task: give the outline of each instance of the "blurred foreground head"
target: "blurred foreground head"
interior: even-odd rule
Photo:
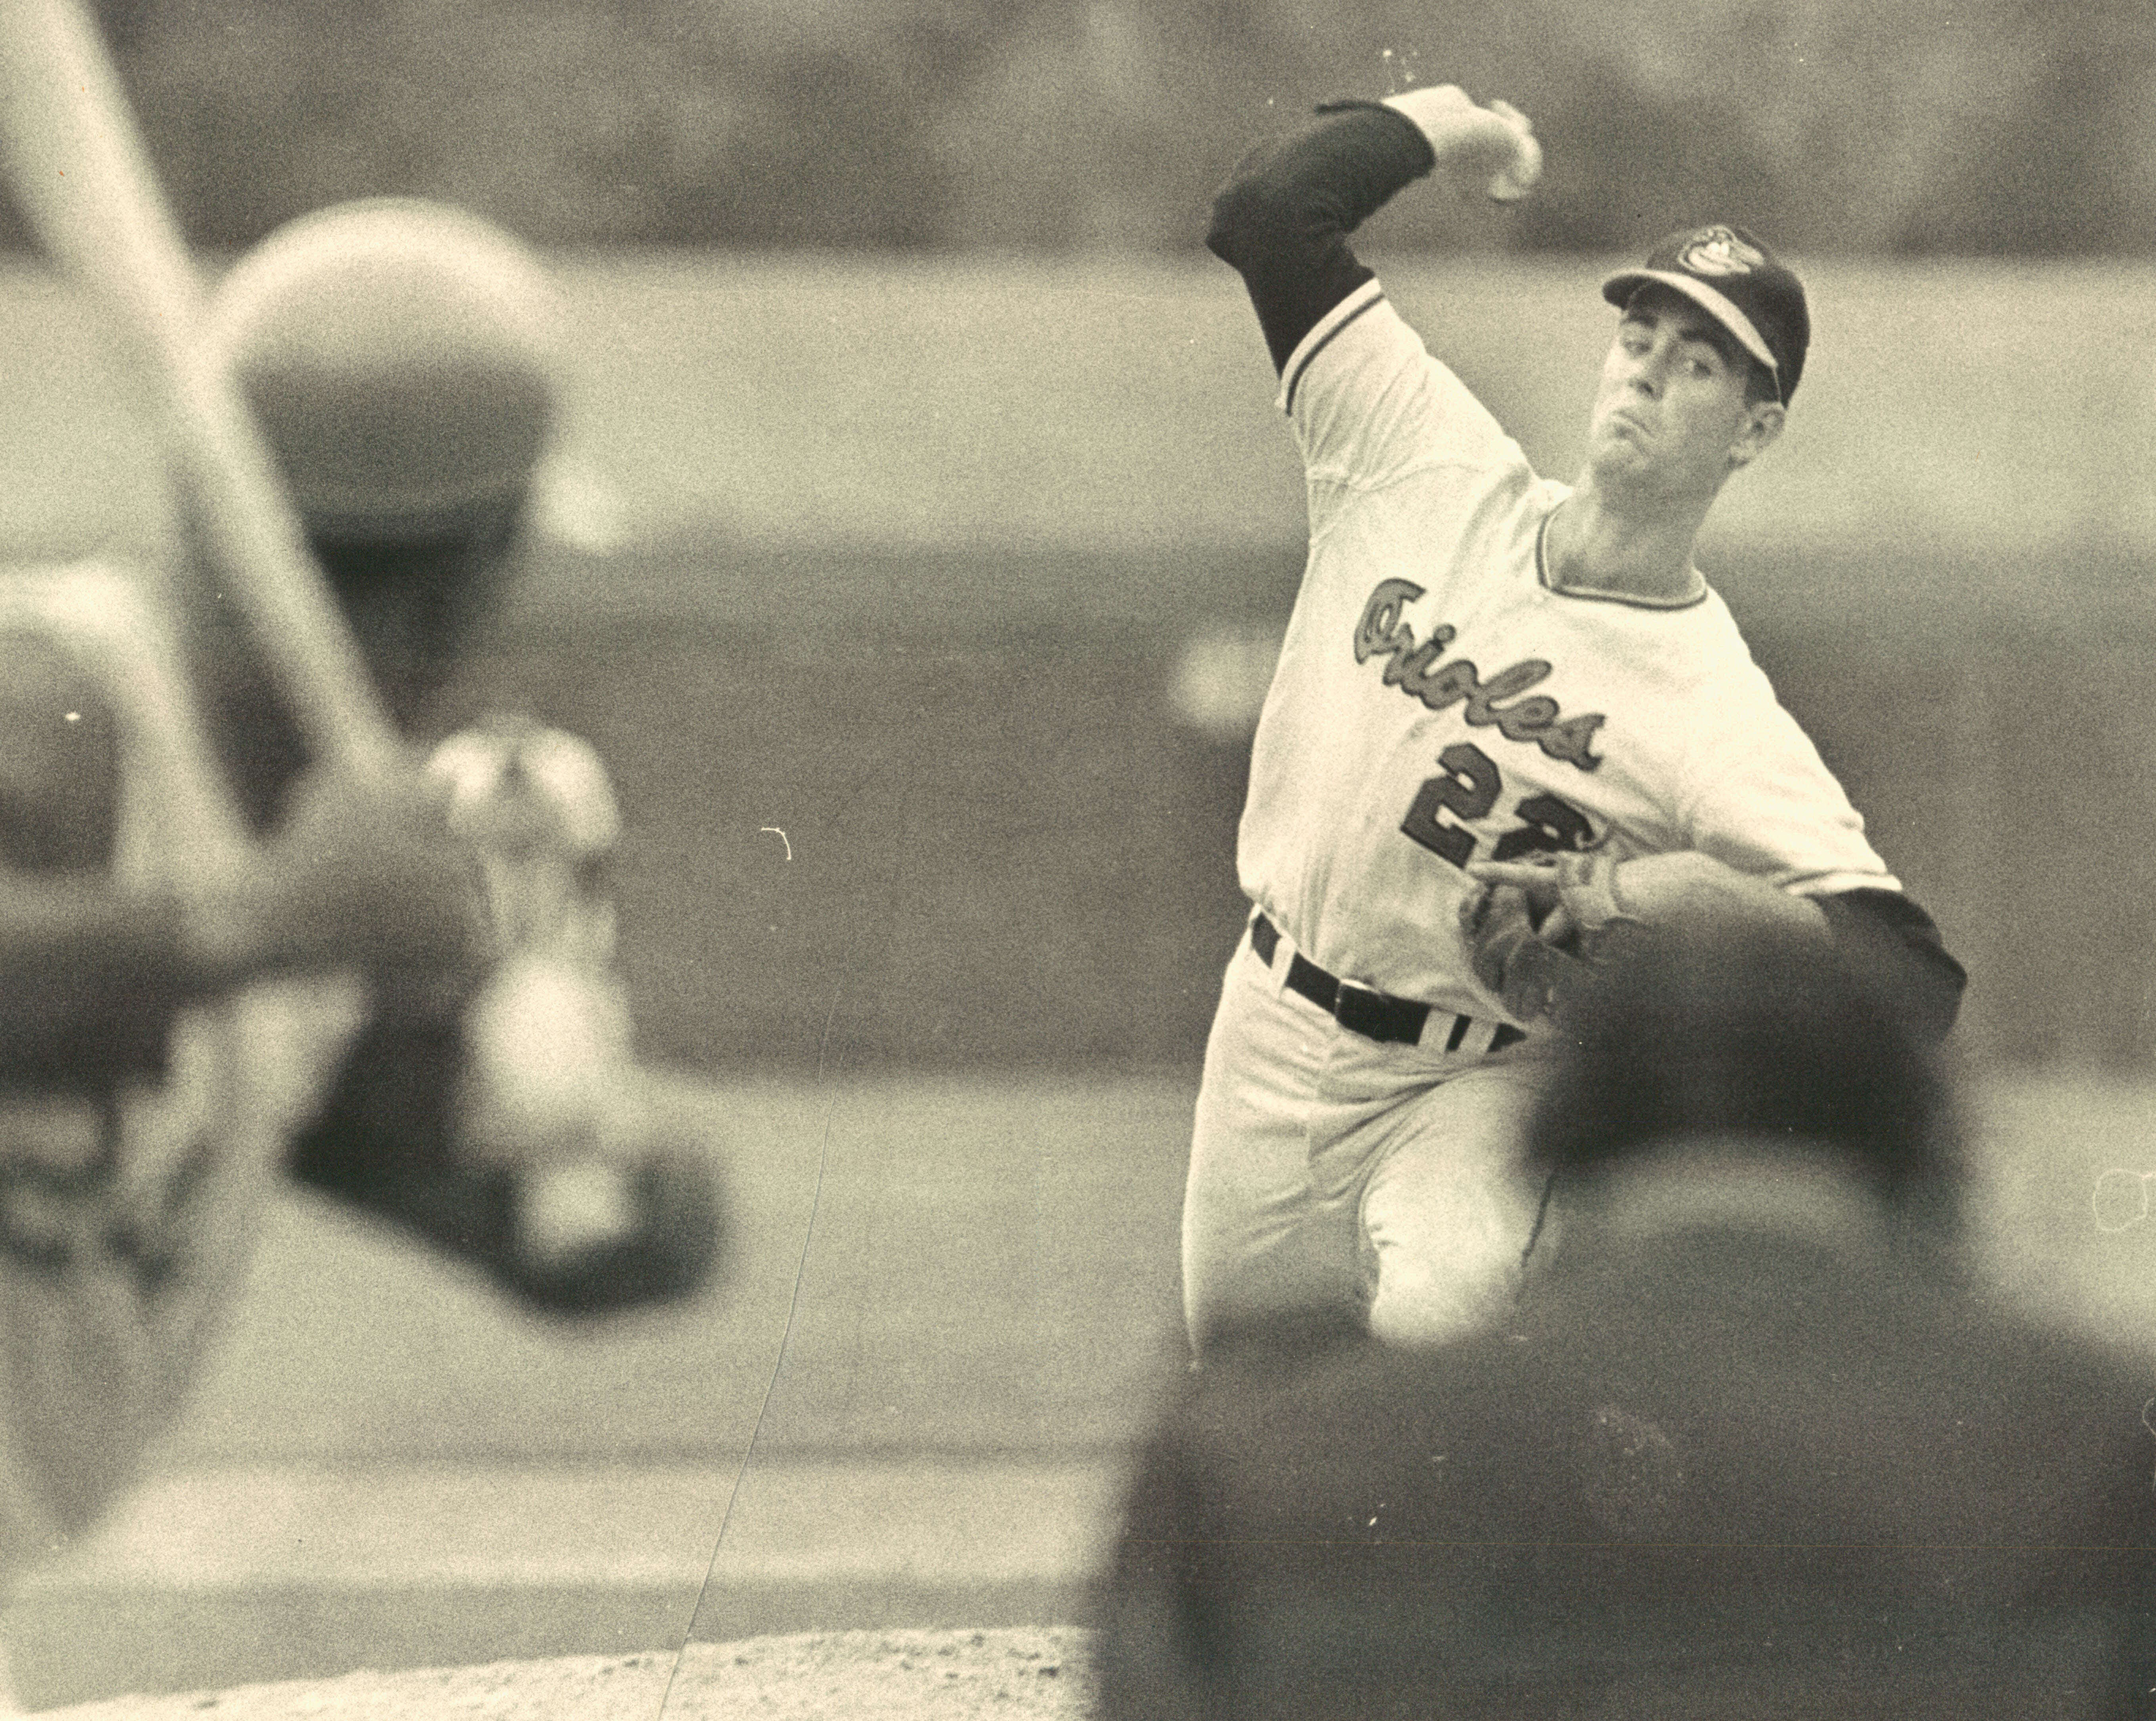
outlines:
[[[1725,1721],[2111,1713],[2044,1698],[2111,1677],[2009,1626],[2055,1567],[2053,1514],[2070,1486],[2043,1496],[2020,1480],[2022,1454],[2056,1442],[2002,1415],[2001,1381],[2032,1354],[2024,1338],[1991,1328],[1927,1254],[1881,1246],[1930,1231],[1948,1143],[1941,1077],[1848,951],[1817,935],[1723,925],[1627,941],[1559,1023],[1564,1036],[1530,1143],[1569,1187],[1554,1263],[1508,1326],[1427,1349],[1301,1338],[1291,1367],[1200,1371],[1137,1465],[1100,1611],[1103,1721],[1368,1721],[1502,1716],[1508,1721]],[[2121,1497],[2148,1521],[2137,1415],[2147,1391],[2132,1374],[2091,1518],[2107,1526]],[[2017,1384],[2069,1426],[2089,1421],[2084,1388],[2057,1386],[2035,1361]],[[2072,1564],[2098,1620],[2118,1594],[2143,1618],[2145,1591],[2076,1554]],[[1939,1427],[1969,1443],[1941,1462]],[[2026,1571],[2011,1567],[2013,1544],[2036,1548]]]
[[[206,336],[252,403],[309,534],[393,712],[407,722],[437,687],[492,599],[552,427],[559,389],[562,315],[555,291],[532,252],[499,228],[449,206],[413,198],[375,198],[331,207],[285,224],[242,259],[217,287]]]
[[[1663,933],[1626,945],[1567,1020],[1564,1048],[1530,1125],[1530,1152],[1563,1184],[1590,1186],[1653,1153],[1702,1139],[1758,1155],[1824,1152],[1886,1199],[1941,1194],[1953,1178],[1956,1143],[1943,1076],[1928,1049],[1912,1036],[1892,1000],[1850,947],[1785,929],[1724,925]]]

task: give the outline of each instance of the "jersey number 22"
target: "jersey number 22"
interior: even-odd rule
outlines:
[[[1499,800],[1504,785],[1498,766],[1478,745],[1463,741],[1447,747],[1438,757],[1441,772],[1422,783],[1400,826],[1404,834],[1456,867],[1464,867],[1472,856],[1479,839],[1465,822],[1486,817]],[[1553,794],[1537,794],[1522,799],[1515,811],[1524,824],[1498,836],[1490,859],[1502,862],[1530,852],[1580,850],[1590,846],[1594,838],[1589,822],[1579,811]],[[1445,812],[1460,822],[1447,822]]]

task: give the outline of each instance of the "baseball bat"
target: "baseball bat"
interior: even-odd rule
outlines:
[[[378,778],[394,771],[404,753],[344,620],[328,590],[274,458],[235,378],[208,356],[200,335],[208,297],[155,173],[104,40],[84,0],[0,0],[0,158],[24,214],[50,259],[111,306],[141,346],[170,407],[177,457],[191,479],[205,537],[317,759]]]

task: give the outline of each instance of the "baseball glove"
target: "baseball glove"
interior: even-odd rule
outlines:
[[[1468,869],[1479,885],[1461,904],[1459,918],[1476,975],[1517,1020],[1531,1021],[1560,1013],[1571,993],[1584,984],[1594,968],[1609,958],[1614,941],[1643,933],[1645,923],[1627,908],[1618,891],[1618,860],[1604,853],[1538,855],[1519,862],[1474,864]]]

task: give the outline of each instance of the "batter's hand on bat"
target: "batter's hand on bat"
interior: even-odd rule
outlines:
[[[1430,143],[1440,169],[1466,187],[1482,186],[1493,201],[1509,203],[1525,197],[1540,178],[1543,165],[1542,150],[1527,118],[1512,105],[1497,100],[1478,106],[1455,85],[1423,87],[1387,99],[1385,103],[1415,124]]]
[[[480,859],[468,839],[451,828],[445,786],[411,769],[380,778],[331,768],[319,770],[302,782],[293,816],[266,848],[228,911],[238,965],[267,971],[356,968],[413,984],[466,987],[475,982],[492,953]]]

